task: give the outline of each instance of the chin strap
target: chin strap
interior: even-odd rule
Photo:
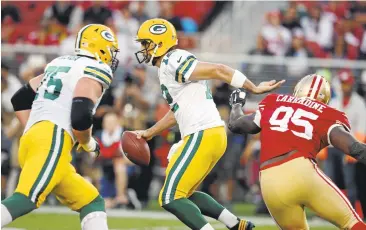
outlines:
[[[158,48],[158,45],[156,45],[154,49],[153,54],[152,54],[150,59],[148,63],[147,64],[147,65],[152,66],[153,64],[152,63]]]

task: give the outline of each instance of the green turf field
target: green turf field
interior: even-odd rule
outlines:
[[[108,211],[108,223],[110,230],[181,230],[188,229],[173,216],[164,211],[156,202],[151,202],[145,211],[139,212],[124,210],[112,210]],[[43,207],[35,213],[24,216],[15,221],[4,229],[19,230],[80,230],[80,222],[77,213],[71,211],[65,207],[59,207]],[[274,224],[270,217],[265,215],[254,215],[255,211],[255,206],[251,204],[236,204],[232,207],[234,213],[240,216],[253,216],[248,218],[253,221],[257,226],[254,230],[271,230],[278,229]],[[313,221],[312,218],[315,215],[309,211],[307,214],[311,229],[314,230],[331,230],[337,229],[318,221]],[[220,223],[211,219],[210,221],[215,229],[225,230],[224,226]]]
[[[237,215],[246,216],[251,216],[255,215],[255,211],[256,207],[254,204],[244,203],[235,203],[234,205],[233,203],[232,209],[231,211]],[[161,211],[165,212],[165,210],[159,206],[158,202],[154,200],[152,201],[150,201],[149,205],[146,209],[146,210],[153,211]],[[315,216],[315,213],[310,210],[306,208],[305,207],[307,219],[308,218],[311,218]]]
[[[30,214],[26,216],[20,218],[7,227],[11,228],[10,227],[29,230],[76,230],[80,229],[79,219],[77,215],[59,214],[38,214]],[[185,229],[183,225],[179,221],[173,220],[158,220],[152,219],[130,218],[121,218],[110,217],[108,220],[109,227],[111,230],[136,229],[134,230],[142,229],[146,230],[151,229],[157,230],[160,229],[164,230],[173,229]],[[270,230],[279,229],[274,226],[258,226],[254,229],[259,230]],[[331,230],[336,228],[328,227],[315,227],[311,230]],[[217,229],[225,229],[222,225],[217,222],[212,222],[213,226]]]

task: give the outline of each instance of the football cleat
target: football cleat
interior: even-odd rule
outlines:
[[[232,230],[251,230],[255,228],[255,226],[252,222],[242,219],[240,219],[239,223],[233,227],[229,229]]]

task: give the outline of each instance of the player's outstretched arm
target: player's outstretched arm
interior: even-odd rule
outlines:
[[[99,148],[98,144],[95,139],[91,136],[92,130],[93,112],[95,104],[102,94],[102,85],[98,82],[90,78],[81,78],[78,82],[74,90],[72,106],[71,111],[71,124],[73,131],[74,136],[79,144],[78,149],[83,148],[87,152],[95,152],[99,155]]]
[[[266,82],[262,82],[257,86],[244,75],[244,74],[237,70],[235,70],[225,65],[205,62],[201,62],[199,61],[196,66],[188,80],[194,81],[197,80],[204,80],[215,79],[223,81],[237,88],[243,88],[252,93],[256,94],[260,94],[264,93],[269,92],[281,86],[285,82],[284,80],[277,82],[274,80]]]
[[[146,138],[144,139],[149,140],[151,139],[155,136],[159,134],[163,131],[176,125],[177,123],[174,114],[170,109],[169,112],[160,120],[153,126],[148,129],[144,130],[139,130],[134,132],[137,134],[137,138]]]
[[[236,104],[232,106],[232,109],[230,115],[228,127],[232,132],[242,134],[246,133],[253,134],[259,133],[261,130],[254,122],[254,120],[255,114],[245,115],[243,113],[242,108],[240,104]]]
[[[29,117],[33,102],[35,98],[37,89],[43,77],[43,74],[40,75],[30,80],[28,84],[25,85],[21,88],[12,96],[11,101],[12,104],[16,115],[20,122],[23,127],[25,127]]]
[[[246,93],[240,89],[236,89],[238,90],[234,90],[230,96],[230,104],[232,108],[230,114],[228,127],[232,132],[241,134],[246,133],[255,134],[260,132],[261,130],[254,121],[255,117],[255,114],[248,115],[244,115],[242,108],[245,104],[246,98]]]
[[[332,129],[329,135],[329,140],[330,144],[344,152],[346,154],[351,156],[361,162],[365,164],[366,164],[366,145],[358,141],[348,132],[342,127],[341,126],[337,126]]]

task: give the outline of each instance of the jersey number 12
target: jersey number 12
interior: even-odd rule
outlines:
[[[171,104],[173,103],[173,99],[169,92],[167,87],[163,84],[162,83],[161,88],[162,94],[164,98],[167,102],[171,108],[172,111],[175,112],[179,109],[179,105],[177,103]],[[206,81],[206,99],[213,99],[211,91]]]
[[[295,112],[292,107],[281,106],[274,111],[269,121],[271,125],[270,129],[275,131],[284,132],[288,130],[288,125],[290,121],[296,126],[303,127],[304,127],[304,132],[299,132],[291,130],[292,133],[297,136],[309,140],[311,140],[313,136],[313,127],[311,123],[307,120],[301,118],[306,118],[312,120],[316,120],[318,117],[318,115],[312,113],[299,108]],[[280,119],[279,120],[279,115],[284,112],[284,116]]]

